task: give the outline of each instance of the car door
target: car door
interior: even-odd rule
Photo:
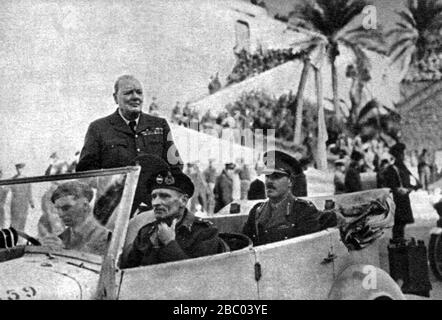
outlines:
[[[195,299],[220,299],[224,300],[247,299],[258,299],[258,290],[254,272],[255,257],[252,248],[247,248],[241,250],[203,257],[173,262],[127,269],[123,269],[118,299],[165,299],[169,300],[178,299],[190,300]]]
[[[257,265],[260,270],[261,276],[258,281],[259,299],[326,299],[333,281],[333,260],[330,259],[331,249],[330,237],[329,232],[326,230],[320,232],[295,238],[255,247]]]

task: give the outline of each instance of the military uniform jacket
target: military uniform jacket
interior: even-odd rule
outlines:
[[[290,194],[285,199],[280,202],[276,208],[272,209],[269,201],[256,204],[251,210],[247,221],[243,228],[243,233],[250,237],[255,245],[259,245],[283,240],[312,233],[316,232],[321,230],[321,214],[311,202],[301,199],[296,198]],[[269,219],[264,218],[267,215]]]
[[[142,113],[141,112],[135,134],[132,131],[119,114],[117,109],[113,114],[95,121],[90,124],[86,134],[83,148],[81,152],[79,162],[76,168],[77,172],[97,169],[121,167],[133,164],[132,162],[135,157],[142,154],[152,154],[161,157],[171,165],[177,165],[182,163],[170,134],[170,127],[165,119]]]
[[[105,255],[111,236],[111,232],[100,224],[91,216],[83,222],[83,224],[73,230],[73,228],[66,228],[65,231],[58,236],[62,241],[65,249],[74,250],[100,255]]]
[[[145,265],[149,265],[180,260],[215,254],[222,251],[222,244],[221,240],[218,236],[218,230],[211,222],[198,218],[186,210],[183,219],[176,227],[176,238],[165,246],[161,244],[157,247],[151,242],[150,238],[157,229],[158,222],[153,222],[146,225],[140,229],[129,253],[125,267],[135,267]]]

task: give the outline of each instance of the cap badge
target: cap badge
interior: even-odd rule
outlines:
[[[165,181],[166,185],[171,185],[175,183],[175,180],[170,171],[169,171],[166,178],[165,177]]]
[[[156,178],[156,183],[160,185],[162,184],[164,180],[162,175],[160,173]]]

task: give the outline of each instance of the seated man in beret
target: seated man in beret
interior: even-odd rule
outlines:
[[[74,250],[101,255],[105,254],[111,236],[111,232],[97,222],[93,215],[90,202],[93,197],[93,191],[89,185],[78,181],[70,181],[59,185],[52,194],[51,201],[53,202],[59,216],[67,228],[59,236],[48,236],[41,239],[42,245],[50,247],[54,249],[67,249]]]
[[[264,162],[266,166],[263,172],[266,176],[265,183],[268,200],[257,204],[251,209],[248,219],[243,228],[243,233],[251,238],[255,245],[259,245],[283,240],[316,232],[337,225],[337,217],[335,213],[325,212],[320,211],[309,201],[297,198],[291,192],[295,180],[293,176],[303,171],[296,159],[285,153],[280,151],[269,151],[264,154]]]
[[[155,221],[147,224],[139,230],[126,259],[122,263],[122,267],[128,268],[174,261],[215,254],[223,251],[223,242],[218,236],[218,229],[210,222],[196,217],[186,209],[189,198],[194,194],[194,186],[189,177],[179,171],[172,172],[170,168],[166,167],[152,175],[152,179],[148,182],[151,186],[151,195]]]

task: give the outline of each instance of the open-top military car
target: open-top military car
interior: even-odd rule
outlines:
[[[398,286],[385,271],[380,268],[377,239],[382,236],[384,228],[391,226],[394,208],[387,188],[337,196],[309,198],[319,209],[323,209],[326,200],[332,200],[345,216],[345,223],[339,228],[331,228],[312,234],[254,247],[241,232],[242,225],[247,217],[247,213],[216,215],[208,219],[217,225],[228,246],[224,252],[211,256],[127,269],[119,268],[139,228],[152,219],[152,214],[147,212],[130,219],[131,208],[139,173],[139,167],[122,168],[63,175],[0,181],[0,186],[7,188],[20,185],[31,185],[35,197],[41,198],[41,205],[30,211],[25,230],[18,231],[19,239],[8,239],[0,250],[0,299],[237,299],[404,299]],[[81,181],[91,186],[95,194],[91,202],[94,218],[112,232],[108,249],[101,255],[75,250],[58,250],[40,245],[40,238],[50,231],[44,228],[55,216],[49,200],[57,185],[67,181]]]

